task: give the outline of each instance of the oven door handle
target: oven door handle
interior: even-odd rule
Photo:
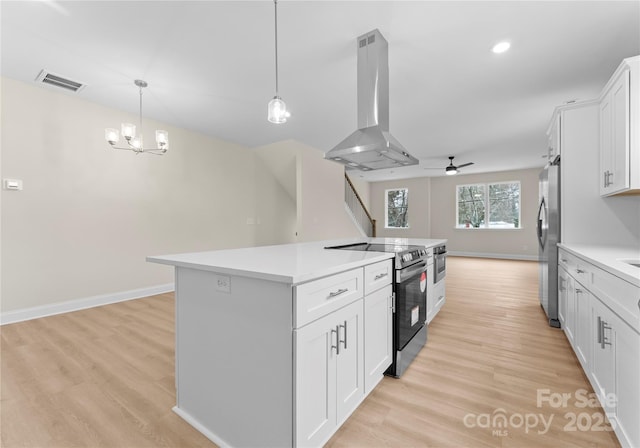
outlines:
[[[427,265],[426,261],[424,261],[405,269],[396,271],[397,273],[397,282],[400,283],[404,282],[407,279],[421,272],[427,271],[426,270]]]

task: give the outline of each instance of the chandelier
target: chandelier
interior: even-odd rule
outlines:
[[[136,135],[136,126],[131,123],[122,123],[121,128],[122,137],[124,137],[127,146],[123,147],[117,146],[120,138],[120,134],[118,130],[113,128],[105,128],[105,140],[115,149],[126,150],[130,150],[138,154],[142,152],[157,155],[163,155],[167,150],[169,146],[168,136],[168,132],[164,130],[156,130],[155,133],[157,148],[144,148],[142,132],[142,99],[143,93],[142,89],[148,86],[148,83],[142,80],[135,80],[134,83],[139,89],[139,124],[138,135]]]
[[[286,123],[288,117],[290,117],[290,113],[287,111],[285,102],[280,98],[278,90],[279,86],[278,81],[278,60],[277,15],[277,0],[274,0],[275,22],[275,81],[276,93],[272,100],[268,103],[268,121],[277,124]]]

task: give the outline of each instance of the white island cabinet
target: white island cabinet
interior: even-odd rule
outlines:
[[[240,447],[291,447],[322,446],[365,398],[391,363],[391,308],[392,254],[385,253],[326,250],[318,242],[154,257],[148,257],[148,261],[176,266],[176,413],[218,445]]]

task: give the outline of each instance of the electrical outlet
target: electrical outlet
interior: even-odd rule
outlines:
[[[23,190],[23,184],[22,180],[16,179],[4,179],[4,189],[7,190],[12,190],[19,191]]]
[[[225,293],[230,293],[230,277],[228,276],[217,275],[216,278],[216,284],[215,286],[216,290]]]

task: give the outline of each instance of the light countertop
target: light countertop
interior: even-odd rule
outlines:
[[[150,262],[195,269],[206,270],[228,275],[235,275],[293,284],[294,285],[388,259],[393,258],[394,253],[352,251],[346,250],[328,250],[324,247],[359,242],[366,242],[396,245],[410,244],[431,247],[446,243],[446,240],[434,239],[373,238],[363,237],[337,240],[255,247],[157,256],[149,256],[146,260]]]
[[[640,287],[640,269],[621,260],[635,260],[640,263],[640,248],[633,249],[629,248],[580,244],[569,244],[561,243],[557,246],[566,250],[576,256],[585,259],[600,268],[636,286]]]

